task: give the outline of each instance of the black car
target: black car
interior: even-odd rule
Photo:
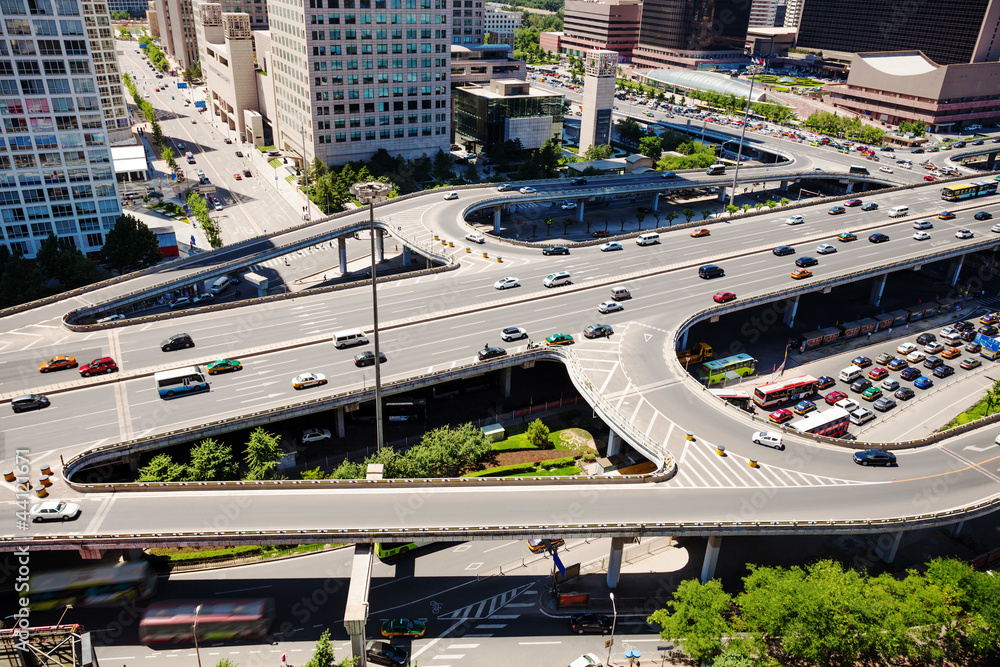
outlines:
[[[602,324],[594,324],[586,327],[583,333],[586,338],[609,337],[614,333],[612,328],[610,325]]]
[[[880,243],[887,242],[890,240],[888,235],[881,233],[874,233],[867,238],[872,243]]]
[[[575,178],[571,180],[571,185],[577,186],[580,185],[586,185],[588,181],[584,178]]]
[[[176,334],[161,342],[161,351],[170,351],[192,347],[194,346],[193,340],[189,334],[184,333],[180,334]]]
[[[988,212],[984,211],[980,211],[975,214],[974,217],[977,220],[988,220],[992,218],[992,214]]]
[[[775,247],[772,251],[774,255],[779,256],[783,256],[787,255],[794,254],[795,250],[791,247],[782,245]]]
[[[952,325],[954,329],[960,332],[972,331],[975,327],[971,322],[967,321],[960,321]]]
[[[912,381],[920,377],[921,373],[919,369],[911,367],[909,367],[900,372],[900,376],[902,380]]]
[[[504,356],[507,354],[505,348],[495,347],[486,347],[478,352],[478,357],[479,361],[482,361],[498,357]]]
[[[909,400],[915,396],[915,393],[912,388],[908,387],[902,387],[894,393],[895,398],[899,399],[904,401]]]
[[[878,204],[874,202],[865,202],[861,207],[861,211],[869,211],[878,209]]]
[[[369,640],[366,645],[366,657],[368,662],[395,667],[403,667],[408,664],[408,652],[403,648],[393,645],[389,641],[381,640]]]
[[[612,618],[606,615],[591,613],[571,616],[570,623],[570,629],[578,634],[593,633],[607,634],[612,628]]]
[[[953,146],[955,148],[962,148],[966,147],[966,143],[962,141],[958,141],[960,142],[956,142]]]
[[[853,455],[853,459],[856,463],[866,466],[873,465],[892,466],[896,466],[896,457],[891,452],[887,452],[883,450],[873,449],[869,449],[857,452]]]
[[[934,369],[943,364],[943,360],[936,356],[927,356],[923,363],[923,367],[930,369]]]
[[[795,265],[799,267],[806,267],[813,266],[818,264],[818,260],[815,258],[807,256],[799,258],[795,260]]]
[[[950,366],[946,365],[940,365],[934,368],[933,373],[936,377],[942,378],[947,377],[954,374],[954,368]]]
[[[922,148],[915,148],[911,150],[911,154],[921,154],[925,152],[926,151]]]
[[[917,345],[924,346],[936,340],[936,336],[931,333],[924,333],[919,336],[916,340]]]
[[[856,393],[860,393],[864,391],[872,386],[872,381],[866,378],[862,378],[857,380],[850,385],[850,390]]]
[[[542,248],[543,255],[566,255],[570,254],[569,248],[565,246],[558,245]]]
[[[983,143],[985,142],[981,139],[975,140],[977,141],[972,142],[972,145],[977,146],[985,144]]]
[[[1000,329],[994,325],[984,325],[979,328],[978,331],[980,333],[987,336],[994,336],[1000,333]]]
[[[966,331],[961,332],[960,336],[963,341],[970,343],[975,340],[976,332],[973,328],[972,330]]]
[[[373,351],[366,351],[355,355],[354,360],[356,366],[359,367],[374,365],[375,356]],[[380,351],[379,354],[379,363],[385,363],[387,360],[386,355]]]

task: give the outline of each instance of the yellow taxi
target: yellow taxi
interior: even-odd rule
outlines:
[[[952,359],[961,356],[961,350],[956,347],[947,347],[938,355],[946,359]]]
[[[696,238],[698,237],[709,236],[711,231],[707,228],[697,228],[690,231],[690,236]]]
[[[77,360],[73,356],[59,355],[61,356],[56,356],[38,365],[38,370],[42,373],[70,368],[75,368],[77,365]]]

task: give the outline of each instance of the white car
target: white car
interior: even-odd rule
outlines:
[[[1000,233],[1000,224],[996,224],[991,227],[991,231],[996,233]]]
[[[331,438],[331,432],[327,429],[306,429],[301,436],[301,444],[307,444],[327,440]]]
[[[506,342],[524,339],[527,338],[527,333],[525,329],[520,327],[515,327],[511,326],[501,330],[501,339]]]
[[[918,241],[923,240],[928,240],[931,238],[930,234],[924,231],[919,231],[913,234],[913,239]]]
[[[216,202],[213,202],[214,210],[217,211],[222,211],[223,209],[221,205],[218,201],[214,201]]]
[[[321,386],[326,384],[327,382],[325,375],[317,373],[307,373],[296,376],[292,380],[293,388],[297,390],[314,386]]]
[[[599,312],[604,313],[609,313],[619,311],[624,309],[623,305],[616,301],[606,301],[599,304],[598,308]]]
[[[918,220],[913,223],[913,228],[921,230],[925,229],[929,229],[933,228],[933,224],[927,220]]]
[[[494,289],[501,290],[520,286],[519,280],[515,277],[506,277],[499,280],[494,283]]]
[[[621,250],[623,249],[621,244],[618,242],[607,242],[600,245],[600,250],[603,252]]]
[[[765,431],[761,431],[753,434],[751,439],[754,444],[769,446],[775,449],[783,450],[784,446],[782,442],[782,437],[780,433]]]
[[[896,155],[892,152],[885,152],[884,151],[883,156],[890,159],[895,159]]]
[[[577,208],[577,204],[574,202],[564,202],[561,206],[562,211],[563,210],[572,210]]]
[[[481,244],[485,244],[485,238],[483,235],[476,233],[470,233],[465,236],[466,240],[476,243]]]
[[[444,200],[454,200],[458,199],[458,193],[456,192],[449,192],[444,195]]]
[[[821,244],[816,248],[817,253],[822,254],[827,254],[836,253],[838,249],[834,246],[829,244]]]
[[[974,235],[972,231],[965,229],[960,229],[955,232],[955,237],[962,239],[972,238]]]
[[[523,187],[518,191],[522,194],[530,194],[538,192],[535,188],[531,187]]]
[[[926,353],[931,354],[938,354],[944,350],[944,345],[936,341],[932,341],[925,345],[923,349]]]
[[[927,354],[923,351],[918,349],[906,355],[906,359],[910,364],[922,362],[926,358]]]
[[[804,220],[803,216],[799,215],[792,215],[786,219],[785,224],[788,225],[794,225],[803,224]]]
[[[126,319],[124,314],[114,314],[97,320],[97,323],[100,324],[118,321]]]
[[[902,343],[896,348],[896,352],[905,356],[919,348],[913,343]]]
[[[885,173],[893,173],[893,169],[887,166],[883,166],[879,168],[879,171]]]
[[[29,515],[32,521],[58,520],[63,521],[70,519],[74,519],[79,516],[81,510],[78,504],[63,501],[48,501],[33,505],[30,509]]]

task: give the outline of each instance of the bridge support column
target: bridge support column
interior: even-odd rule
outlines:
[[[721,536],[709,536],[701,574],[701,581],[704,583],[714,578],[714,572],[716,567],[721,544]]]
[[[727,186],[719,186],[718,201],[723,202],[727,201],[726,200]]]
[[[851,194],[853,191],[854,182],[853,181],[849,181],[846,188],[846,194]]]
[[[512,368],[508,367],[503,370],[504,398],[510,398],[511,391]]]
[[[627,538],[619,537],[612,538],[611,550],[609,555],[606,579],[608,588],[612,589],[616,588],[619,580],[623,550]]]
[[[339,264],[341,275],[346,275],[347,271],[347,262],[346,241],[346,237],[338,237],[337,241]]]
[[[799,296],[796,296],[786,301],[786,307],[783,322],[790,328],[794,326],[794,319],[797,313],[797,308],[799,304]]]
[[[781,191],[787,191],[789,186],[789,181],[785,180],[781,181],[780,182],[780,186],[779,186]]]
[[[964,262],[964,255],[951,261],[948,271],[947,280],[949,286],[954,287],[956,284]]]
[[[412,254],[408,246],[404,245],[403,252],[403,263],[407,268],[411,264],[412,260]]]
[[[659,212],[659,204],[662,193],[655,193],[653,199],[652,208],[653,212]]]
[[[994,153],[990,153],[987,157],[987,164],[986,166],[987,170],[993,170],[994,165],[996,160],[997,154],[995,151]]]
[[[688,345],[688,336],[689,330],[685,330],[681,336],[680,343],[680,350],[686,350]]]
[[[964,525],[964,521],[954,524],[953,524],[948,532],[951,537],[958,537]]]
[[[621,439],[612,428],[609,432],[606,456],[610,457],[620,453],[621,449]]]
[[[345,438],[345,411],[344,407],[338,407],[335,411],[336,420],[337,438]]]
[[[876,547],[876,552],[879,557],[884,563],[889,564],[893,563],[903,532],[901,530],[894,533],[879,535]]]
[[[493,220],[493,230],[495,234],[498,234],[500,230],[501,216],[501,207],[499,206],[494,207]]]
[[[576,217],[577,221],[582,223],[584,220],[585,200],[579,200],[578,202],[577,213]]]
[[[376,263],[380,263],[384,261],[384,241],[383,230],[379,229],[374,230],[376,234],[375,241],[375,259]]]
[[[360,665],[366,664],[365,646],[366,642],[365,627],[368,615],[369,593],[374,557],[374,543],[360,543],[355,546],[350,580],[344,617],[344,626],[350,637],[352,654]],[[368,465],[366,479],[382,479],[382,465]]]
[[[876,278],[871,291],[868,303],[874,306],[879,306],[887,278],[887,274],[882,274]]]

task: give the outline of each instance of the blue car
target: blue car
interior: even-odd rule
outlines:
[[[816,387],[817,390],[822,390],[833,386],[837,383],[834,378],[829,376],[820,376],[818,380]]]
[[[933,386],[933,381],[925,376],[921,376],[914,381],[914,385],[918,388],[927,389]]]

